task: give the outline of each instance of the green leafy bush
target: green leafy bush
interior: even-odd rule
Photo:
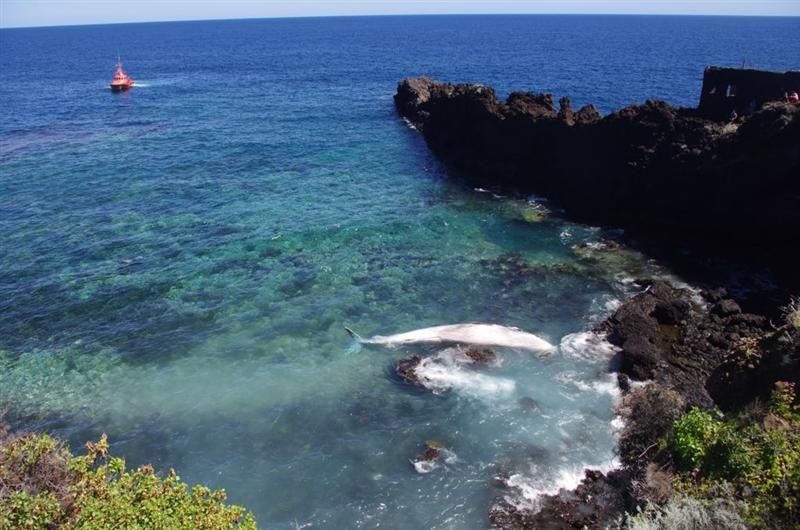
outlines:
[[[681,463],[688,468],[699,468],[704,461],[709,449],[716,440],[718,434],[723,426],[722,422],[714,418],[711,414],[694,406],[688,413],[674,423],[672,441],[672,448]]]
[[[709,498],[718,484],[727,483],[732,487],[741,503],[748,522],[753,527],[784,527],[799,528],[800,514],[800,410],[795,403],[795,389],[792,383],[778,383],[767,408],[755,409],[724,419],[717,419],[709,413],[694,409],[675,422],[670,446],[679,464],[690,473],[679,475],[676,481],[679,490],[694,497]],[[761,411],[757,417],[753,410]]]
[[[224,490],[214,491],[202,486],[188,488],[172,470],[161,479],[150,466],[142,466],[135,470],[127,471],[124,460],[110,456],[105,435],[96,443],[86,443],[87,455],[74,456],[59,442],[47,435],[33,434],[10,436],[4,431],[0,433],[0,530],[23,529],[66,529],[97,530],[111,528],[140,529],[193,529],[206,530],[229,529],[250,530],[256,528],[253,516],[239,506],[227,505]]]

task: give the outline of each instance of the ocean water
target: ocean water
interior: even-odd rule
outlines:
[[[615,461],[614,379],[608,372],[614,350],[589,331],[633,291],[631,278],[671,273],[633,251],[604,252],[596,243],[614,233],[568,222],[542,199],[503,197],[455,183],[393,110],[395,83],[409,74],[492,84],[503,94],[519,88],[571,96],[576,105],[594,102],[605,112],[655,96],[680,105],[696,105],[704,65],[741,65],[782,70],[799,67],[800,19],[677,17],[474,16],[259,20],[0,30],[0,411],[18,428],[47,430],[65,438],[75,447],[105,431],[128,464],[176,468],[184,480],[227,489],[231,500],[251,508],[262,526],[272,528],[486,528],[488,510],[500,497],[528,506],[541,494],[577,482],[584,466],[611,467]],[[560,346],[550,357],[498,348],[499,360],[483,368],[464,364],[457,350],[440,347],[358,347],[342,329],[349,325],[363,336],[395,333],[438,324],[478,321],[521,327]],[[404,384],[394,373],[394,363],[413,352],[430,358],[427,390]],[[410,463],[431,439],[451,452],[426,474]],[[130,93],[114,94],[107,88],[118,52],[137,85]],[[499,488],[496,477],[506,477],[513,488]]]

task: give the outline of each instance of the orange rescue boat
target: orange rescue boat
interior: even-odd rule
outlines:
[[[118,61],[113,79],[110,85],[112,91],[117,92],[126,91],[133,87],[135,81],[131,78],[123,71],[121,61]]]

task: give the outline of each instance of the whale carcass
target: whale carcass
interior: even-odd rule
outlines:
[[[345,329],[361,343],[368,344],[395,345],[448,343],[503,347],[529,351],[537,353],[552,353],[556,347],[543,339],[514,327],[508,327],[495,324],[468,323],[460,324],[435,326],[387,336],[376,335],[370,338],[363,338],[347,327]]]

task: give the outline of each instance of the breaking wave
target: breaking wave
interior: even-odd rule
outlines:
[[[558,493],[561,489],[570,490],[575,489],[583,479],[587,469],[594,469],[607,473],[620,467],[621,463],[615,458],[609,461],[596,465],[588,463],[562,467],[550,473],[545,472],[533,464],[528,474],[513,474],[504,480],[504,484],[513,492],[509,495],[505,495],[504,500],[510,505],[520,510],[538,511],[541,507],[541,498],[546,495],[552,495]]]
[[[566,357],[591,362],[606,361],[612,358],[620,349],[609,342],[605,334],[589,331],[584,331],[567,335],[562,338],[559,347],[562,354]]]

